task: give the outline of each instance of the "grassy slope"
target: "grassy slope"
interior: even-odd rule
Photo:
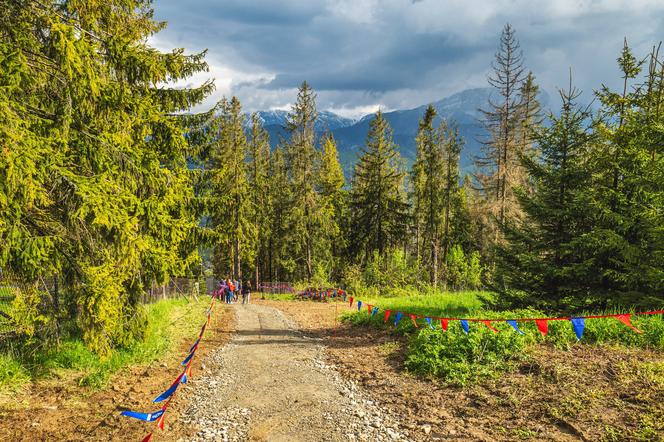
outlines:
[[[161,301],[147,306],[148,324],[144,341],[136,343],[127,348],[114,350],[107,358],[101,358],[88,350],[82,341],[75,339],[65,340],[59,348],[39,352],[28,359],[17,352],[8,351],[0,354],[0,393],[17,390],[27,383],[41,380],[59,378],[74,379],[81,385],[99,389],[104,388],[112,374],[128,366],[147,364],[162,357],[170,350],[175,350],[175,344],[186,338],[194,338],[205,320],[204,312],[209,305],[209,297],[201,297],[198,302],[181,299],[172,299]]]

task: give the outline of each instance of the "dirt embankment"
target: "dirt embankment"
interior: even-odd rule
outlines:
[[[392,413],[403,417],[405,426],[414,438],[429,440],[470,440],[487,441],[506,440],[595,441],[664,440],[664,356],[661,352],[600,346],[580,345],[567,352],[543,345],[535,350],[527,361],[497,379],[464,389],[440,386],[437,382],[417,378],[402,371],[405,340],[390,331],[367,327],[352,327],[338,323],[337,314],[348,309],[345,305],[308,302],[260,301],[287,312],[309,336],[320,338],[327,348],[327,360],[336,366],[343,377],[355,380]]]
[[[149,412],[158,408],[158,404],[151,404],[151,400],[170,385],[181,371],[180,361],[187,352],[195,336],[180,343],[178,350],[165,359],[145,367],[136,367],[122,371],[114,376],[107,391],[93,392],[67,379],[42,381],[14,396],[2,398],[0,408],[0,441],[140,441],[156,425],[118,416],[123,409]],[[230,310],[218,304],[211,324],[197,352],[193,365],[193,378],[200,376],[203,362],[208,354],[228,341],[233,325],[234,316]],[[189,437],[189,428],[171,424],[176,422],[191,398],[189,386],[183,386],[173,401],[165,418],[167,434],[171,437]],[[161,435],[156,435],[154,441],[158,440]]]

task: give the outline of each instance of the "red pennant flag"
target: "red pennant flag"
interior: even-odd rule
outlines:
[[[535,319],[535,320],[537,327],[543,336],[546,336],[548,332],[548,323],[546,319]]]
[[[384,322],[386,323],[388,320],[390,316],[391,312],[390,310],[386,310],[385,313]]]
[[[353,305],[354,298],[352,297],[349,298],[349,303],[350,301],[349,307],[352,307]]]
[[[170,403],[171,398],[169,398],[162,408],[162,409],[164,412],[158,419],[157,422],[157,427],[162,430],[164,429],[164,424],[165,412],[169,405]]]
[[[153,433],[151,431],[149,434],[144,437],[146,438],[143,438],[141,442],[149,442],[152,438]]]
[[[410,318],[413,324],[417,329],[418,327],[416,320],[416,315],[412,314],[410,314]]]
[[[491,321],[487,320],[482,320],[481,322],[485,324],[489,329],[495,333],[499,332],[498,331],[496,328],[491,325]]]
[[[367,305],[367,312],[369,316],[371,316],[372,306],[368,304]]]
[[[642,331],[633,326],[631,322],[631,314],[620,314],[615,316],[615,318],[627,326],[632,329],[637,333],[642,333]]]
[[[447,331],[448,327],[448,319],[444,318],[440,318],[441,326],[443,330],[443,331]]]

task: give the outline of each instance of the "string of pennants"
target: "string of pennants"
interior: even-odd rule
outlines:
[[[419,328],[417,320],[424,319],[428,327],[434,330],[434,323],[440,323],[442,330],[447,332],[450,322],[458,321],[465,334],[470,333],[470,323],[480,323],[496,334],[499,330],[492,324],[503,322],[509,324],[516,333],[525,334],[519,327],[518,322],[535,322],[538,329],[543,336],[547,335],[549,321],[570,321],[578,341],[582,338],[585,328],[585,321],[589,319],[614,318],[637,333],[643,333],[630,322],[633,315],[651,315],[664,314],[664,310],[658,310],[630,313],[578,316],[549,317],[539,318],[493,319],[445,317],[426,316],[395,310],[382,309],[384,313],[384,324],[392,318],[395,326],[399,324],[403,317],[407,316],[415,327]],[[362,306],[366,305],[368,317],[374,317],[381,311],[379,307],[349,297],[350,309],[356,301],[358,312],[362,311]]]
[[[159,410],[148,413],[132,411],[128,410],[121,412],[121,415],[147,422],[156,422],[156,428],[164,430],[164,417],[170,403],[174,397],[176,392],[181,384],[186,384],[191,377],[192,364],[194,356],[204,335],[206,329],[209,325],[211,321],[211,317],[215,302],[215,298],[213,297],[210,305],[206,312],[207,318],[201,329],[196,341],[190,348],[187,356],[181,363],[182,371],[169,387],[154,399],[152,403],[164,403]],[[148,442],[152,439],[153,433],[152,431],[142,439],[142,442]]]

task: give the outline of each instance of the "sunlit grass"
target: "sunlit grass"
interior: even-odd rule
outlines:
[[[127,347],[113,350],[109,356],[103,358],[90,351],[80,339],[71,339],[63,341],[59,347],[47,350],[38,351],[29,355],[23,354],[15,348],[8,348],[0,357],[0,391],[16,390],[28,382],[55,376],[77,379],[79,385],[100,389],[105,388],[113,374],[126,367],[136,365],[145,365],[162,358],[169,352],[176,352],[180,341],[187,339],[194,340],[205,320],[205,311],[209,304],[209,298],[202,296],[198,302],[181,299],[173,299],[165,300],[146,306],[148,325],[144,339]]]

